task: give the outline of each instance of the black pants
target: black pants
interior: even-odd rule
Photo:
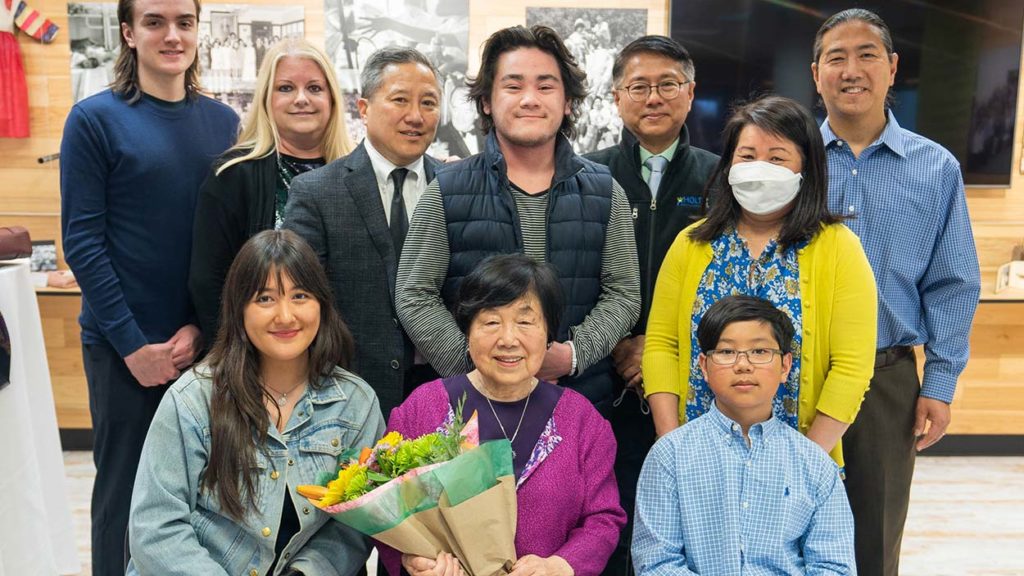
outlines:
[[[652,415],[640,412],[641,401],[638,395],[627,391],[618,407],[606,407],[605,414],[609,421],[616,439],[617,447],[614,468],[621,505],[627,514],[627,524],[623,527],[618,544],[602,574],[606,576],[628,576],[634,574],[630,549],[632,538],[633,523],[637,486],[642,466],[646,457],[656,438]]]
[[[861,576],[898,576],[899,558],[904,525],[907,514],[916,453],[913,431],[916,404],[920,386],[913,349],[908,347],[893,347],[879,352],[876,357],[875,372],[857,418],[842,438],[846,473],[845,485],[855,521],[855,543],[858,572]]]
[[[147,388],[140,385],[131,374],[124,361],[112,347],[106,344],[83,344],[83,358],[89,393],[89,401],[94,437],[94,460],[97,471],[91,501],[92,537],[92,573],[96,576],[124,575],[125,539],[134,480],[142,448],[152,419],[167,386]]]

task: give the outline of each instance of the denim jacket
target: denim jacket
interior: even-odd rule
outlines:
[[[199,488],[210,454],[210,402],[212,383],[204,366],[187,371],[168,391],[157,410],[144,445],[132,496],[129,537],[132,558],[127,575],[184,576],[204,575],[265,576],[274,560],[274,550],[286,489],[299,516],[300,530],[282,551],[274,576],[295,569],[308,576],[350,576],[364,565],[370,549],[364,537],[334,521],[295,492],[296,485],[313,483],[319,471],[333,470],[340,453],[352,447],[370,446],[383,434],[385,426],[374,391],[361,379],[339,368],[316,389],[309,387],[297,403],[282,434],[271,424],[265,454],[258,452],[257,506],[239,523],[222,513],[216,494]]]

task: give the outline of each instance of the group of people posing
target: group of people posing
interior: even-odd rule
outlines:
[[[873,12],[853,8],[829,17],[814,37],[810,70],[828,116],[820,127],[803,105],[776,95],[738,104],[725,126],[721,157],[690,145],[685,121],[697,90],[695,63],[676,39],[644,35],[616,54],[611,88],[623,127],[620,144],[580,157],[570,143],[587,94],[586,75],[555,31],[544,26],[499,29],[484,43],[479,70],[465,86],[487,136],[479,155],[442,162],[425,154],[438,126],[443,95],[434,63],[414,49],[391,47],[375,52],[362,67],[358,107],[367,135],[357,146],[348,140],[339,85],[323,52],[302,39],[287,39],[266,49],[251,111],[240,127],[232,110],[201,93],[197,52],[198,0],[119,0],[122,44],[112,88],[73,106],[60,149],[64,256],[81,284],[83,360],[89,388],[97,472],[92,502],[93,574],[346,576],[362,572],[373,542],[331,520],[295,492],[352,449],[371,445],[389,429],[412,437],[444,427],[461,401],[479,416],[481,440],[508,439],[517,483],[516,576],[802,574],[896,574],[915,455],[943,437],[957,379],[968,358],[967,337],[979,293],[978,268],[958,164],[947,150],[899,126],[886,104],[898,63],[888,26]],[[395,576],[459,576],[458,557],[410,557],[380,545],[379,569]],[[923,382],[918,376],[914,345],[926,351]]]

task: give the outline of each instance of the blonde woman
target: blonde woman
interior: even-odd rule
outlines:
[[[285,39],[267,50],[257,78],[253,104],[237,142],[215,165],[214,170],[201,189],[196,209],[189,286],[201,328],[209,344],[216,338],[222,285],[228,269],[238,251],[248,238],[261,231],[280,227],[292,180],[296,175],[322,166],[349,153],[353,147],[347,132],[339,86],[326,55],[319,49],[303,39]]]

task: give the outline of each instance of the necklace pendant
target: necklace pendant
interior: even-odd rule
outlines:
[[[276,401],[279,406],[283,406],[287,403],[287,399],[286,395],[281,395]]]
[[[515,459],[517,455],[516,451],[513,449],[511,452],[513,459]]]

